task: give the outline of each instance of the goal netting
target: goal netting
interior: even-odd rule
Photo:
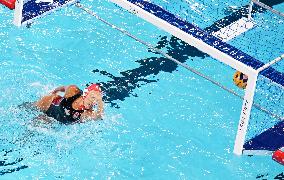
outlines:
[[[249,79],[244,95],[239,97],[243,98],[243,103],[234,148],[234,153],[241,155],[246,150],[251,151],[274,150],[277,148],[272,140],[274,138],[284,138],[283,131],[276,132],[282,124],[278,122],[283,121],[283,88],[284,84],[283,57],[283,49],[284,45],[283,34],[283,17],[281,12],[270,7],[272,6],[276,8],[282,4],[279,1],[275,2],[265,1],[261,2],[254,0],[249,3],[246,1],[229,1],[225,3],[222,1],[207,1],[197,0],[193,1],[187,0],[175,2],[174,4],[169,1],[155,0],[148,1],[142,0],[111,0],[115,3],[168,32],[216,59],[247,75]],[[275,136],[269,138],[269,133],[265,133],[265,137],[269,139],[269,148],[264,148],[265,144],[261,144],[258,139],[254,138],[268,130]],[[210,81],[226,90],[231,91],[218,84]],[[257,142],[258,146],[253,146],[253,142]],[[284,140],[278,146],[284,145]]]

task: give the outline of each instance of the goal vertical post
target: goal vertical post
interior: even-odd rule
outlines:
[[[21,26],[22,22],[22,15],[24,1],[23,3],[24,0],[16,0],[15,5],[14,18],[13,22],[14,24],[15,25],[19,27]]]
[[[238,155],[242,155],[243,150],[243,146],[245,142],[245,139],[246,135],[252,107],[253,103],[254,96],[255,92],[258,73],[256,70],[252,70],[250,74],[246,75],[248,76],[248,80],[245,92],[245,94],[243,102],[242,109],[239,122],[238,129],[235,141],[234,149],[234,153]]]

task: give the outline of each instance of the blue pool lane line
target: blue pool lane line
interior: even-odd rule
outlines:
[[[211,35],[207,32],[196,26],[190,23],[180,19],[173,14],[156,5],[151,3],[144,0],[126,0],[129,2],[137,6],[159,18],[178,28],[184,32],[202,41],[224,53],[230,56],[236,60],[241,62],[246,65],[251,67],[256,70],[264,65],[264,63],[258,60],[236,48],[230,45]],[[284,86],[284,74],[275,70],[270,67],[259,73],[275,82],[283,86]]]
[[[45,14],[49,12],[51,12],[55,10],[68,4],[70,4],[75,2],[77,1],[71,0],[53,0],[53,2],[52,3],[46,2],[42,2],[36,3],[36,0],[30,0],[23,5],[22,16],[22,20],[21,22],[23,23],[32,19],[40,17]]]
[[[265,131],[251,139],[244,144],[244,151],[248,150],[249,151],[274,151],[282,147],[284,147],[284,121],[283,121],[281,122],[280,122],[271,128]]]

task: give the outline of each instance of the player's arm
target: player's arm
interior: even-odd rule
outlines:
[[[71,97],[79,93],[80,91],[80,89],[75,85],[70,85],[68,86],[60,86],[56,88],[52,91],[52,94],[55,94],[59,92],[64,92],[64,97],[66,98]]]

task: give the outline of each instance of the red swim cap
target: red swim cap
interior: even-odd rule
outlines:
[[[91,85],[84,89],[83,94],[83,95],[81,96],[86,97],[90,91],[96,91],[101,92],[101,89],[99,85],[95,84],[91,84]]]

